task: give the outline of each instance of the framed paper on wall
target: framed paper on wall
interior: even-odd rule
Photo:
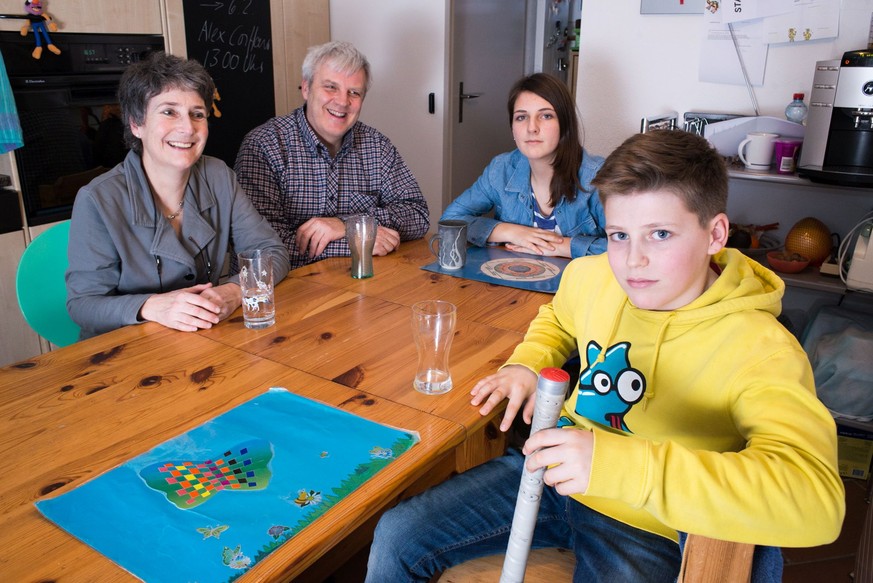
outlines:
[[[709,2],[718,4],[717,0],[641,0],[640,14],[702,14],[704,10],[705,5]]]

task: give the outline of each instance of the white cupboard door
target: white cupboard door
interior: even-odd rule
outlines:
[[[111,0],[107,1],[83,0],[51,0],[43,3],[45,12],[52,17],[60,33],[101,33],[162,34],[161,0]],[[25,14],[24,0],[0,0],[0,13],[9,14]],[[16,19],[2,19],[0,23],[0,30],[19,30],[27,21]],[[42,58],[50,58],[50,54]]]

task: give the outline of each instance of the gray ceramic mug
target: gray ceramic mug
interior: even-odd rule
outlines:
[[[429,242],[431,251],[437,258],[440,267],[449,270],[461,269],[465,264],[467,243],[466,239],[467,229],[467,223],[459,220],[443,220],[438,222],[438,232],[431,237]],[[439,241],[439,250],[434,249],[434,245],[437,240]]]

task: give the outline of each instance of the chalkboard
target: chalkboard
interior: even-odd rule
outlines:
[[[274,85],[270,15],[270,2],[266,0],[182,0],[188,58],[197,60],[209,71],[215,82],[220,99],[216,101],[209,124],[210,134],[204,153],[220,158],[233,168],[239,146],[246,133],[275,115]]]

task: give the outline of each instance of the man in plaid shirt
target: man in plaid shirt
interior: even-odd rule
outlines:
[[[324,258],[350,255],[342,218],[357,213],[374,215],[379,223],[374,250],[374,255],[385,255],[395,250],[401,241],[423,237],[429,226],[428,207],[417,182],[391,141],[378,131],[357,121],[370,81],[370,67],[365,57],[349,43],[335,41],[310,48],[303,64],[302,94],[306,104],[287,115],[276,117],[248,133],[239,150],[235,166],[238,180],[258,210],[272,225],[288,248],[292,269]]]

